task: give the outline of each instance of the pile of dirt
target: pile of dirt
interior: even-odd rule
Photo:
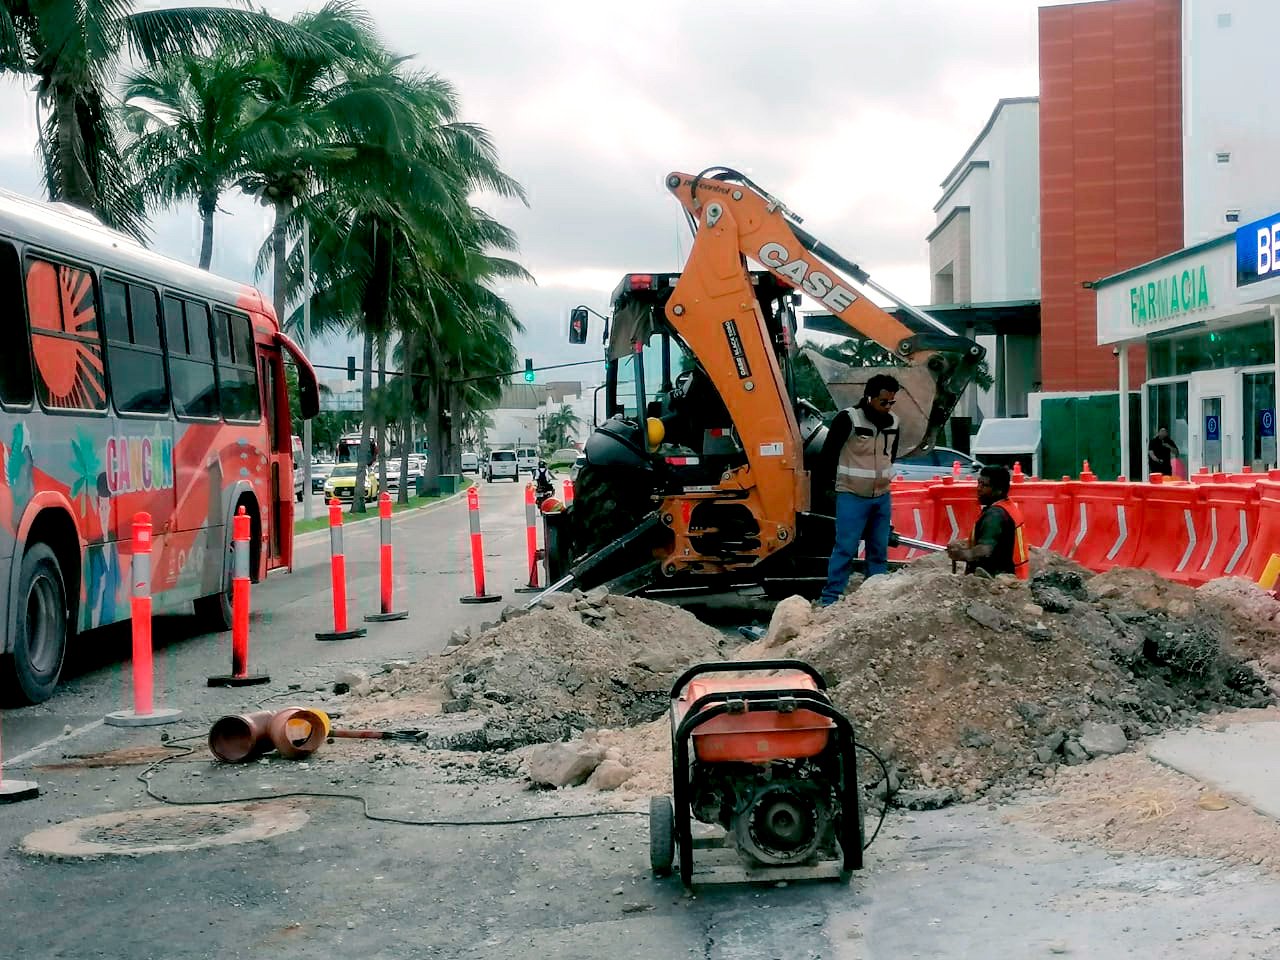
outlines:
[[[1198,602],[1196,592],[1142,570],[1118,569],[1096,576],[1062,558],[1038,556],[1032,581],[952,575],[947,558],[934,556],[887,576],[873,578],[835,605],[815,613],[790,641],[779,645],[753,644],[739,654],[757,657],[795,656],[815,664],[826,676],[835,702],[852,717],[860,738],[895,762],[902,783],[921,792],[907,798],[924,806],[971,798],[1099,756],[1123,752],[1130,741],[1226,708],[1261,706],[1272,701],[1267,682],[1235,652],[1241,633],[1209,600]]]
[[[1196,604],[1204,612],[1221,617],[1231,632],[1231,644],[1244,656],[1256,659],[1266,671],[1280,675],[1280,601],[1253,581],[1239,577],[1210,580],[1194,592]]]
[[[602,590],[547,598],[532,612],[507,609],[500,623],[489,625],[475,635],[457,633],[445,653],[385,676],[352,711],[352,716],[382,715],[415,701],[431,713],[434,703],[445,714],[481,713],[483,728],[470,746],[492,749],[563,740],[589,728],[629,726],[654,720],[667,710],[671,682],[692,663],[721,659],[722,634],[683,611],[656,601],[609,595]]]

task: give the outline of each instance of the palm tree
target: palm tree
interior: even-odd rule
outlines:
[[[582,422],[574,410],[567,404],[562,404],[559,410],[547,417],[546,430],[547,434],[559,449],[567,445],[569,434],[574,432],[582,426]]]
[[[198,7],[135,11],[132,0],[0,0],[0,72],[36,77],[37,123],[47,192],[51,200],[66,201],[94,212],[107,224],[142,238],[145,232],[142,200],[131,187],[119,146],[120,137],[110,86],[122,55],[147,64],[157,64],[212,48],[219,43],[244,45],[246,36],[274,42],[289,50],[299,45],[299,37],[283,24],[264,13],[230,7]]]
[[[255,94],[264,81],[265,64],[259,58],[229,51],[218,51],[207,57],[187,55],[134,72],[124,82],[124,123],[134,136],[125,157],[149,206],[167,206],[180,201],[194,201],[203,224],[199,267],[208,270],[213,253],[214,219],[220,197],[247,173],[248,158],[265,131],[261,119],[267,107]]]

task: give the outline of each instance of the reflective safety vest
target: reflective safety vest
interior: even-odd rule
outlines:
[[[1014,533],[1012,547],[1012,561],[1014,574],[1019,580],[1029,580],[1029,550],[1025,541],[1024,520],[1019,507],[1012,501],[1006,498],[995,502],[992,506],[996,506],[1005,511],[1014,524]],[[971,542],[976,542],[978,530],[977,522],[975,525]]]

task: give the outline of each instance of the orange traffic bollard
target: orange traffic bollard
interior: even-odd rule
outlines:
[[[343,524],[341,503],[336,496],[330,500],[329,509],[331,553],[331,581],[333,608],[334,629],[330,632],[316,632],[315,639],[323,641],[330,641],[357,638],[367,635],[365,628],[348,628],[345,568],[345,557],[343,547]]]
[[[260,673],[252,674],[248,671],[249,649],[250,577],[250,553],[251,523],[245,509],[242,505],[238,510],[233,522],[232,631],[232,668],[230,674],[208,677],[207,684],[212,687],[235,687],[262,684],[270,681],[269,675]]]
[[[563,502],[566,507],[573,506],[575,491],[575,485],[573,479],[566,479],[563,483]]]
[[[380,493],[379,502],[380,555],[380,613],[364,616],[365,622],[381,622],[408,619],[408,611],[392,611],[393,581],[393,556],[391,536],[392,501],[389,493],[385,492]]]
[[[952,469],[952,476],[956,479],[960,479],[962,474],[962,468],[960,460],[953,460]]]
[[[1011,480],[1016,483],[1025,482],[1026,478],[1021,466],[1021,462],[1015,460],[1011,474]]]
[[[515,593],[528,593],[541,592],[543,588],[539,586],[537,564],[538,559],[537,536],[537,517],[536,494],[534,484],[530,483],[526,485],[525,496],[526,542],[527,561],[529,576],[526,586],[516,588]]]
[[[152,524],[150,515],[144,511],[134,515],[132,527],[131,588],[131,624],[132,646],[131,656],[133,708],[106,714],[103,722],[112,726],[141,726],[160,725],[176,721],[181,715],[181,711],[174,709],[154,709],[154,668],[152,638],[151,563],[152,541]]]
[[[480,525],[478,489],[471,487],[467,492],[473,579],[475,590],[474,594],[459,598],[460,602],[473,604],[495,602],[501,600],[501,594],[486,594],[485,589],[485,580],[483,562],[483,545]]]

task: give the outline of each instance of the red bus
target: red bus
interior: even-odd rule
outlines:
[[[57,683],[69,641],[85,631],[129,618],[130,531],[135,513],[150,513],[154,531],[152,593],[156,612],[182,612],[191,604],[217,630],[230,626],[230,519],[242,505],[252,519],[251,570],[256,581],[273,568],[291,566],[293,510],[291,428],[284,365],[287,356],[297,368],[302,415],[311,418],[319,407],[315,372],[297,346],[281,332],[270,304],[255,290],[152,252],[81,211],[0,192],[0,291],[7,291],[8,345],[0,354],[0,621],[5,626],[0,654],[0,695],[13,704],[47,700]]]

